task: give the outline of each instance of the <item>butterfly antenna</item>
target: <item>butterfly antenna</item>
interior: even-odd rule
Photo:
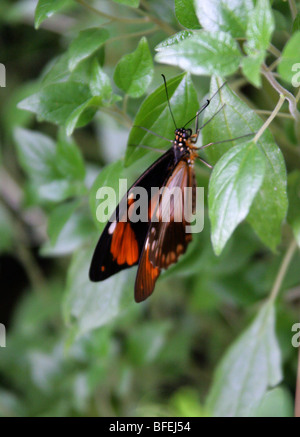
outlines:
[[[199,132],[201,130],[208,124],[222,111],[225,106],[225,102],[218,111],[214,113],[212,117],[205,123],[199,128]]]
[[[197,117],[207,108],[211,101],[219,92],[227,83],[227,81],[225,81],[217,90],[212,96],[210,99],[207,99],[206,103],[201,107],[199,111],[197,111],[196,115],[187,122],[183,127],[184,128],[192,121]]]
[[[192,121],[197,117],[206,109],[210,102],[209,98],[208,100],[207,98],[207,102],[200,108],[201,109],[197,111],[196,115],[191,118],[183,127],[184,128]]]
[[[169,108],[174,124],[174,125],[177,130],[177,126],[175,120],[170,104],[168,93],[166,79],[164,75],[165,74],[161,74],[163,78],[164,82],[165,88],[167,99],[168,104]]]
[[[212,96],[210,99],[210,102],[220,91],[227,83],[227,81],[225,81],[216,91]]]

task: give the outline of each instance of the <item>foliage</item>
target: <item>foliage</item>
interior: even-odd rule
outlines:
[[[299,33],[299,5],[296,1],[240,0],[108,0],[104,1],[66,0],[6,0],[1,3],[0,35],[5,41],[0,60],[7,68],[7,88],[1,88],[1,127],[0,248],[4,274],[1,299],[5,303],[0,314],[9,323],[6,349],[0,349],[0,415],[7,416],[265,416],[293,416],[297,352],[291,345],[292,325],[298,321],[299,299],[300,192]],[[217,143],[199,152],[214,167],[212,171],[196,163],[197,184],[205,189],[205,224],[203,232],[195,235],[187,253],[162,275],[151,298],[139,306],[133,301],[134,267],[96,285],[88,280],[88,270],[93,248],[103,227],[96,219],[97,189],[105,185],[119,190],[119,178],[126,178],[129,185],[158,155],[140,145],[161,149],[169,147],[165,140],[135,126],[142,126],[172,140],[175,128],[168,107],[161,72],[167,77],[169,99],[178,126],[186,124],[209,97],[216,94],[200,119],[203,126],[198,144]],[[11,277],[17,289],[15,302],[10,300]],[[26,279],[19,279],[15,269],[21,269]],[[11,271],[4,273],[8,262],[13,262]]]

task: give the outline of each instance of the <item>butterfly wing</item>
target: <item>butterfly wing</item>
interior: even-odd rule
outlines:
[[[181,196],[177,202],[181,202],[181,205],[175,201],[169,203],[165,196],[169,196],[170,191],[163,189],[161,196],[157,201],[157,205],[153,213],[151,222],[147,233],[143,250],[139,261],[139,265],[135,285],[135,298],[136,302],[140,302],[144,300],[152,294],[157,279],[163,267],[165,269],[177,261],[179,256],[185,252],[189,243],[192,239],[192,235],[186,232],[186,227],[189,223],[184,216],[184,210],[195,212],[195,201],[196,183],[193,165],[190,165],[185,159],[181,159],[176,165],[167,179],[164,187],[170,190],[177,186],[183,194],[185,187],[192,187],[192,196]],[[165,221],[165,207],[169,204],[169,221]],[[190,201],[190,205],[184,204]]]
[[[149,225],[149,222],[143,222],[139,221],[135,223],[128,221],[121,221],[123,215],[128,213],[120,210],[121,201],[111,218],[102,233],[95,249],[91,263],[89,274],[90,280],[95,282],[103,280],[120,271],[137,264],[141,254]],[[148,198],[151,198],[151,186],[161,187],[174,161],[174,155],[173,148],[170,148],[146,170],[130,188],[124,197],[128,209],[131,204],[130,195],[132,188],[139,186],[145,188],[148,194]]]

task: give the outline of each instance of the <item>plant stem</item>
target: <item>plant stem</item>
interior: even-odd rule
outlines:
[[[276,106],[269,117],[261,127],[257,133],[256,134],[253,140],[256,143],[260,137],[270,124],[276,116],[280,110],[283,104],[285,99],[284,95],[280,94],[280,97],[278,102]]]
[[[291,114],[280,112],[278,112],[276,116],[279,117],[291,119],[293,119],[293,116]],[[272,114],[272,111],[266,110],[260,110],[258,109],[254,111],[258,114],[264,115],[268,115]]]
[[[39,295],[45,295],[45,291],[46,281],[41,270],[27,245],[26,241],[22,241],[17,243],[16,252],[18,256],[19,260],[23,265],[27,273],[32,287],[35,292]],[[17,229],[20,238],[24,240],[26,238],[24,230],[16,224]]]
[[[132,38],[142,36],[153,33],[154,32],[158,30],[158,26],[156,25],[150,29],[133,33],[124,34],[119,36],[114,37],[107,40],[106,44],[116,41],[125,39],[126,38]]]
[[[297,243],[294,238],[290,244],[283,259],[280,267],[274,282],[269,298],[269,300],[274,302],[280,290],[282,283],[287,272],[291,261],[295,253],[298,246],[297,247]]]
[[[130,129],[131,129],[132,125],[132,123],[131,119],[118,108],[116,109],[114,106],[113,110],[108,108],[102,107],[100,111],[110,115],[111,116],[116,120],[119,122],[121,121],[123,125]]]
[[[276,68],[279,63],[280,63],[281,59],[279,56],[278,58],[276,58],[274,62],[268,66],[268,71],[271,72]]]
[[[24,226],[28,224],[33,227],[36,223],[24,223],[24,218],[22,215],[21,206],[20,204],[22,199],[19,187],[4,168],[1,168],[0,189],[0,197],[6,206],[10,216],[13,227],[14,227],[16,244],[15,250],[19,260],[23,265],[29,278],[32,287],[35,292],[40,295],[44,295],[46,282],[42,272],[30,249],[30,241]]]
[[[84,7],[94,13],[113,22],[119,22],[127,24],[131,24],[148,23],[152,22],[160,28],[166,33],[170,35],[175,34],[176,30],[166,23],[153,15],[136,8],[136,12],[140,15],[143,15],[143,18],[122,18],[111,15],[97,9],[87,3],[83,0],[76,0],[78,4],[82,5]]]
[[[90,5],[83,0],[76,0],[76,2],[90,11],[98,15],[111,21],[121,22],[123,23],[132,24],[145,23],[150,21],[148,17],[140,18],[124,18],[116,17],[99,10]]]
[[[292,19],[295,20],[297,13],[297,7],[294,0],[289,0],[289,6],[291,11]]]
[[[149,5],[148,4],[146,0],[140,0],[141,5],[148,11],[149,11],[151,10]]]
[[[277,56],[277,58],[281,56],[281,52],[272,44],[270,42],[268,49],[268,52],[269,50],[271,54],[272,53],[276,58]]]
[[[156,17],[152,15],[148,15],[149,20],[150,20],[154,23],[158,25],[165,33],[169,35],[174,35],[172,34],[176,33],[176,30],[171,27],[170,25]]]
[[[125,94],[123,101],[122,111],[126,116],[127,114],[127,107],[129,96],[128,94]]]
[[[141,15],[146,16],[154,23],[155,23],[163,30],[168,34],[172,35],[172,34],[176,33],[176,29],[173,28],[168,24],[164,21],[150,14],[151,10],[151,8],[145,0],[140,0],[141,5],[143,6],[146,11],[144,11],[140,9],[136,9],[136,12],[140,14]]]
[[[289,104],[289,108],[290,112],[293,116],[297,123],[299,123],[300,119],[300,115],[298,110],[297,107],[297,103],[295,98],[293,94],[291,93],[277,82],[273,75],[264,64],[262,67],[262,72],[268,81],[276,91],[280,94],[281,94],[288,100]]]
[[[130,117],[115,105],[112,108],[114,112],[115,112],[122,116],[126,121],[128,125],[128,126],[132,127],[132,121]]]

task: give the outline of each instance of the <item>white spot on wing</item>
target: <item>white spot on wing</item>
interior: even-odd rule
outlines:
[[[114,231],[116,227],[117,223],[115,220],[114,222],[112,222],[108,230],[108,232],[110,235],[113,234]]]

